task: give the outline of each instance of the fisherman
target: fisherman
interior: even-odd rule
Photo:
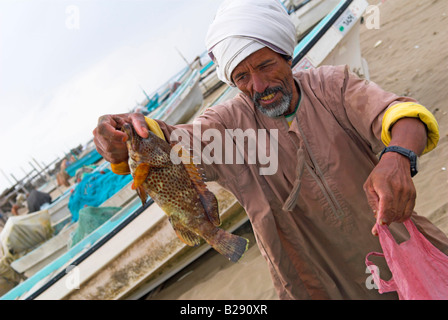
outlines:
[[[296,42],[295,27],[277,0],[230,0],[224,1],[208,31],[206,42],[208,51],[216,65],[219,78],[231,86],[236,86],[241,92],[235,98],[210,108],[195,120],[203,132],[211,128],[225,134],[225,129],[265,129],[270,144],[275,144],[273,131],[277,133],[279,166],[274,174],[260,175],[261,162],[251,164],[247,160],[242,164],[202,164],[207,180],[213,180],[232,192],[246,211],[252,225],[259,248],[269,267],[274,285],[281,299],[384,299],[397,298],[396,293],[380,294],[365,283],[367,279],[365,260],[367,252],[382,251],[376,234],[376,223],[388,225],[399,242],[407,238],[401,223],[410,217],[423,234],[439,249],[448,255],[448,238],[425,218],[413,212],[416,196],[412,177],[417,171],[415,164],[416,157],[435,148],[439,138],[437,122],[432,114],[415,100],[384,91],[374,83],[358,77],[345,66],[326,66],[292,73],[291,60]],[[101,116],[93,134],[98,152],[111,162],[115,173],[127,172],[126,135],[118,129],[126,122],[132,123],[139,135],[146,137],[149,130],[162,132],[168,141],[172,132],[181,128],[193,136],[193,123],[174,126],[133,113]],[[202,140],[202,149],[211,142]]]
[[[39,191],[35,189],[33,189],[30,193],[27,198],[27,205],[29,213],[33,213],[34,212],[39,211],[44,204],[50,204],[52,200],[52,199],[49,193]]]

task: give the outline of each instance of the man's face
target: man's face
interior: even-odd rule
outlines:
[[[287,61],[279,54],[266,47],[255,52],[242,61],[233,71],[231,76],[234,83],[241,91],[252,99],[256,107],[263,113],[271,117],[279,117],[293,107],[291,107],[292,103],[297,103],[298,98],[298,94],[294,84],[291,68],[291,61]]]

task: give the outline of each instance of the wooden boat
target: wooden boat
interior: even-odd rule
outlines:
[[[49,212],[51,224],[54,230],[54,236],[46,242],[27,254],[11,263],[11,267],[17,272],[28,278],[35,274],[39,270],[43,267],[48,264],[67,251],[71,233],[75,230],[78,225],[76,222],[72,222],[72,215],[68,207],[69,198],[76,185],[73,185],[62,195],[51,204],[46,210]],[[105,201],[101,206],[121,206],[129,201],[130,198],[135,196],[135,192],[129,192],[130,188],[130,182],[126,187],[122,189],[112,197]],[[97,170],[102,170],[111,165],[105,161],[102,165],[98,166]]]
[[[195,248],[187,247],[178,239],[161,209],[155,204],[142,207],[138,198],[133,198],[112,218],[82,241],[1,298],[4,299],[137,299],[153,289],[200,256],[211,247],[205,244]],[[364,76],[369,74],[360,54],[346,55],[340,54],[341,44],[350,45],[351,50],[360,45],[357,39],[357,25],[367,5],[366,0],[340,1],[336,8],[312,30],[312,32],[299,43],[294,54],[294,66],[295,70],[316,67],[330,61],[348,64],[353,70],[359,67]],[[218,186],[210,182],[209,187],[216,195],[220,205],[223,228],[232,232],[247,220],[247,216],[234,197]],[[215,104],[236,94],[238,89],[229,87],[213,102]],[[344,30],[339,29],[341,25],[346,26]],[[316,49],[327,51],[316,53]]]
[[[351,70],[360,76],[369,79],[368,63],[362,57],[360,48],[359,33],[360,23],[361,17],[368,5],[367,1],[363,0],[341,1],[335,8],[332,13],[326,16],[296,47],[294,51],[293,68],[294,71],[316,67],[323,65],[339,65],[346,64],[350,66]]]
[[[131,190],[131,182],[112,197],[104,202],[101,206],[107,207],[111,205],[124,208],[120,211],[111,219],[79,243],[73,247],[69,249],[70,235],[77,227],[77,222],[70,224],[55,236],[33,251],[21,258],[13,262],[11,265],[16,271],[30,277],[2,297],[2,299],[9,299],[25,298],[35,287],[40,288],[41,284],[52,279],[52,276],[61,268],[67,267],[72,260],[83,253],[88,248],[93,247],[101,238],[112,234],[115,228],[120,225],[123,221],[132,216],[141,205],[140,200],[134,201],[137,196],[134,190]]]
[[[149,115],[150,118],[162,120],[171,125],[180,123],[184,123],[201,107],[203,100],[202,92],[199,86],[200,73],[196,69],[191,71],[187,79],[183,81],[173,94],[167,99],[165,103]]]
[[[210,60],[200,71],[201,76],[200,81],[200,87],[202,91],[204,98],[205,98],[213,92],[218,88],[224,84],[218,77],[216,71],[216,65]]]
[[[339,0],[309,0],[307,1],[302,1],[294,6],[292,8],[298,8],[290,12],[290,16],[295,26],[298,40],[302,39],[310,30],[338,5]]]

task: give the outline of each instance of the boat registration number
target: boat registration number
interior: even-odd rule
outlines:
[[[340,33],[345,34],[349,31],[356,21],[357,19],[356,15],[349,9],[347,9],[340,17],[336,22],[334,25]]]

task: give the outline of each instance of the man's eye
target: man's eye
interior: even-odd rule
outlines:
[[[241,75],[240,75],[236,78],[236,82],[240,82],[244,81],[247,77],[247,75],[245,74]]]
[[[260,70],[265,70],[272,66],[272,64],[268,64],[260,66]]]

